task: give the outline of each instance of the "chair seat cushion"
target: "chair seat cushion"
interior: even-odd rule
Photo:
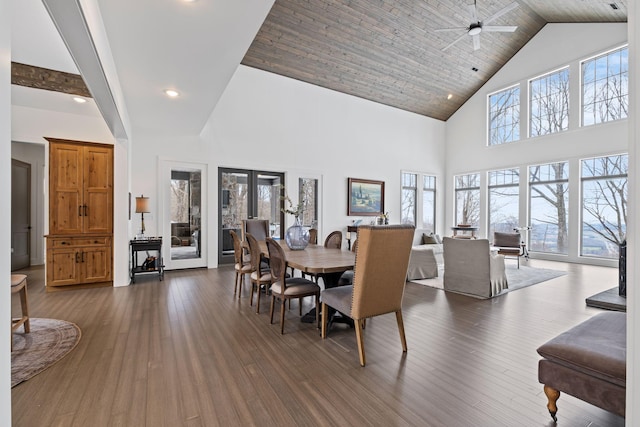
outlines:
[[[340,286],[324,290],[321,295],[321,301],[331,307],[347,316],[351,316],[353,286]]]
[[[546,359],[586,374],[624,387],[626,383],[626,313],[616,312],[606,312],[595,316],[554,338],[543,345],[537,350],[540,355]]]
[[[15,287],[20,285],[26,280],[27,276],[22,274],[12,274],[11,277],[11,287]]]
[[[253,281],[266,282],[270,282],[273,280],[269,271],[261,271],[259,272],[255,271],[251,273],[251,278]]]
[[[310,280],[298,277],[286,279],[286,286],[284,294],[286,296],[307,295],[312,294],[316,292],[320,293],[320,287],[314,282]],[[274,293],[279,295],[282,294],[282,282],[276,282],[271,285],[270,290]]]
[[[235,265],[235,269],[243,273],[250,273],[252,268],[250,264],[245,264],[241,265],[237,263]]]

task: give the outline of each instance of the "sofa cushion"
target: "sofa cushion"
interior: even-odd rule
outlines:
[[[434,234],[429,234],[423,233],[422,238],[422,244],[426,245],[429,244],[437,244],[439,243],[436,238]]]

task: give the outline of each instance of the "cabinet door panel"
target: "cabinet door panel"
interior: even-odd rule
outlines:
[[[49,251],[47,262],[47,286],[60,286],[76,284],[80,278],[80,273],[81,263],[75,261],[80,261],[76,249],[71,248],[67,249],[56,249]]]
[[[85,146],[84,171],[84,203],[86,208],[84,219],[84,232],[91,233],[111,233],[113,228],[113,214],[112,197],[113,175],[113,149],[99,146]]]
[[[82,256],[83,260],[84,276],[84,283],[101,282],[111,281],[111,248],[100,247],[98,248],[82,248],[83,253]]]
[[[70,144],[51,144],[50,155],[50,234],[72,234],[82,232],[83,224],[83,213],[81,209],[82,202],[83,170],[83,154],[82,147]]]

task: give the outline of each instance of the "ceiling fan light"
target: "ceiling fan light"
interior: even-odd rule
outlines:
[[[468,35],[473,36],[479,35],[481,33],[482,29],[482,27],[480,26],[471,26],[469,30],[468,31]]]

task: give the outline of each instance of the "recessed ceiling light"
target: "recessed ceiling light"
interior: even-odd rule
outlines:
[[[179,93],[177,91],[169,89],[167,89],[166,91],[165,89],[165,94],[170,97],[175,97],[179,96]]]
[[[73,97],[73,100],[78,103],[86,103],[87,101],[86,99],[79,97]]]
[[[448,94],[447,98],[448,100],[452,99],[453,95],[452,94]]]

